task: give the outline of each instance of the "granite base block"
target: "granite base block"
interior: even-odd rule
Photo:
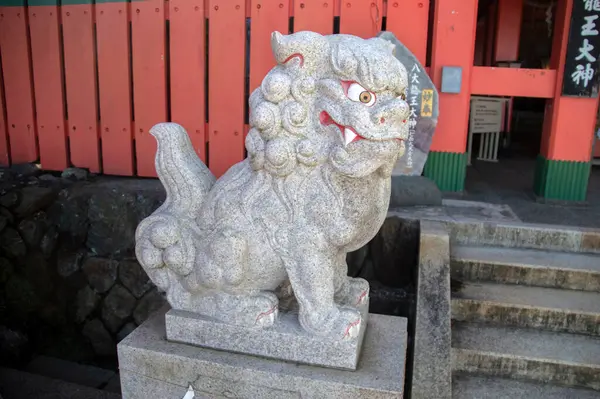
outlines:
[[[149,398],[182,399],[191,385],[196,398],[263,399],[313,398],[323,399],[346,398],[382,399],[403,397],[407,335],[407,322],[405,318],[370,314],[364,338],[362,353],[356,371],[334,369],[300,364],[216,350],[168,341],[166,337],[164,312],[159,312],[118,344],[118,349],[122,394],[124,399],[145,399]]]
[[[254,355],[281,360],[342,369],[355,370],[359,359],[366,326],[368,322],[368,300],[360,309],[363,320],[358,338],[350,341],[336,341],[326,337],[319,337],[309,334],[300,327],[297,313],[289,312],[281,312],[275,324],[271,328],[260,329],[231,325],[198,314],[180,310],[171,309],[166,315],[166,335],[168,340],[181,343],[238,353]]]

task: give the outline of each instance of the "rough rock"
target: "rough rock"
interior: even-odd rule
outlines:
[[[85,324],[82,331],[83,335],[88,338],[96,354],[103,356],[114,356],[116,352],[116,345],[110,334],[99,319],[93,319]]]
[[[18,164],[13,164],[10,168],[10,170],[16,177],[21,179],[30,177],[34,177],[40,174],[41,172],[40,166],[34,163],[22,163]]]
[[[79,248],[84,245],[87,235],[89,224],[87,217],[89,196],[83,192],[72,192],[68,190],[63,190],[60,193],[56,202],[49,208],[48,213],[61,235],[61,242],[65,247],[74,249]]]
[[[124,323],[131,315],[136,303],[135,297],[128,292],[123,286],[116,284],[104,299],[102,309],[102,318],[110,332],[116,333]]]
[[[57,268],[58,274],[62,277],[67,277],[78,271],[80,269],[82,261],[85,256],[85,252],[82,250],[75,252],[67,252],[60,255],[57,260]]]
[[[123,261],[119,263],[119,278],[121,283],[137,298],[141,298],[153,285],[146,273],[136,261]]]
[[[0,258],[0,284],[3,284],[9,280],[14,271],[14,268],[12,264],[8,259],[1,257]]]
[[[0,234],[0,247],[8,256],[13,258],[17,258],[21,257],[25,255],[27,250],[25,243],[20,235],[16,230],[11,227],[6,227]]]
[[[56,182],[60,180],[59,178],[51,174],[47,174],[40,175],[38,179],[41,181],[50,182]]]
[[[19,195],[17,191],[12,191],[0,196],[0,206],[6,207],[7,208],[11,208],[18,204],[19,200]]]
[[[83,264],[82,269],[86,276],[91,286],[97,291],[101,293],[108,291],[112,287],[116,280],[117,276],[118,264],[116,261],[102,258],[90,257],[85,260]]]
[[[26,318],[28,313],[32,312],[39,307],[40,301],[36,292],[31,283],[24,278],[15,274],[7,281],[5,290],[8,307],[14,311],[15,315]]]
[[[52,224],[48,229],[44,235],[41,240],[40,249],[43,255],[47,258],[51,257],[55,250],[58,239],[59,234],[57,228]]]
[[[163,307],[167,302],[163,295],[162,295],[155,289],[146,294],[139,302],[133,313],[134,321],[139,325],[143,323],[149,316]]]
[[[386,219],[381,229],[371,243],[370,252],[373,258],[375,277],[380,281],[391,287],[404,287],[414,281],[415,266],[417,262],[419,243],[419,220],[406,220],[394,217]]]
[[[136,325],[132,322],[130,322],[126,324],[125,325],[117,334],[117,342],[119,342],[129,335],[132,332],[136,329]]]
[[[87,170],[79,168],[73,168],[75,167],[71,168],[67,168],[62,172],[61,176],[63,179],[80,180],[86,180],[89,174]]]
[[[25,357],[25,354],[29,345],[29,340],[25,334],[19,331],[7,328],[7,327],[0,325],[0,352],[3,356],[3,364],[10,362],[18,362]]]
[[[22,218],[32,214],[49,206],[54,201],[57,196],[57,192],[55,189],[47,187],[40,187],[33,186],[21,188],[21,200],[14,210],[16,217]]]
[[[32,216],[22,220],[21,221],[18,226],[18,229],[23,239],[29,248],[36,248],[40,243],[44,234],[44,232],[48,224],[47,216],[44,212],[40,211]]]
[[[4,217],[6,219],[7,225],[9,225],[14,224],[15,219],[14,216],[7,208],[0,206],[0,216]]]
[[[29,252],[23,259],[24,271],[24,275],[31,284],[39,297],[52,293],[54,288],[54,282],[51,276],[48,263],[41,253],[37,252]]]
[[[88,234],[86,246],[93,252],[100,256],[117,255],[133,250],[135,231],[138,221],[133,211],[135,204],[135,196],[131,193],[115,192],[115,190],[93,195],[90,199],[90,206],[88,214],[91,225]]]
[[[7,220],[6,216],[0,214],[0,233],[6,227],[8,223],[8,218]]]
[[[77,293],[77,302],[76,313],[75,318],[76,322],[80,323],[84,321],[96,308],[100,301],[100,297],[90,286],[86,286]]]
[[[414,206],[442,206],[442,193],[434,182],[423,176],[392,176],[392,188],[390,200],[390,208]]]

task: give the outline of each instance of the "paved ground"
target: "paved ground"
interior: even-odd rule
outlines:
[[[533,193],[533,186],[535,159],[516,158],[503,158],[497,163],[474,161],[473,165],[468,167],[465,193],[461,195],[451,194],[445,194],[444,198],[508,205],[514,214],[522,221],[528,223],[535,223],[567,225],[596,228],[600,228],[600,166],[593,166],[588,189],[588,197],[586,203],[578,203],[546,204],[537,202]]]

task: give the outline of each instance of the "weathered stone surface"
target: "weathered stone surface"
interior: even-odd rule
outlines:
[[[345,371],[297,364],[201,348],[165,341],[164,314],[158,314],[122,341],[118,346],[123,398],[134,399],[145,399],[150,397],[171,398],[183,398],[191,384],[196,398],[267,398],[272,399],[315,398],[326,399],[343,398],[382,399],[401,398],[403,394],[407,334],[405,318],[376,315],[370,315],[361,358],[357,371]]]
[[[43,236],[41,240],[40,247],[40,251],[41,249],[43,255],[47,258],[51,257],[54,252],[56,248],[57,243],[59,234],[57,228],[53,225],[51,225]]]
[[[95,352],[101,356],[114,356],[116,345],[110,334],[99,319],[93,319],[85,324],[82,332],[84,336],[88,338]]]
[[[25,334],[17,330],[10,329],[4,326],[0,325],[0,352],[4,356],[2,360],[4,364],[11,362],[18,362],[22,360],[27,353],[27,349],[29,341]]]
[[[102,318],[107,327],[111,332],[116,333],[131,315],[134,309],[136,302],[136,300],[125,288],[118,284],[116,284],[104,299],[102,307]]]
[[[0,206],[0,216],[1,216],[6,220],[6,224],[9,225],[14,224],[15,220],[14,216],[7,208]]]
[[[76,322],[80,323],[84,321],[96,308],[100,301],[100,297],[90,286],[86,286],[77,292],[77,299],[76,314],[75,318]]]
[[[22,188],[21,193],[21,200],[14,210],[16,216],[20,218],[30,215],[49,206],[54,201],[57,196],[57,192],[55,189],[47,187],[30,186]]]
[[[0,214],[0,233],[6,227],[8,223],[8,218],[7,220],[6,216]]]
[[[38,356],[31,361],[25,368],[26,371],[58,380],[74,383],[82,386],[96,388],[101,388],[115,375],[114,371],[104,369],[90,365],[80,364],[53,357],[43,356]]]
[[[25,258],[23,259],[24,271],[24,275],[33,286],[39,296],[43,296],[52,293],[54,289],[54,282],[51,275],[47,261],[39,252],[32,251],[26,254]]]
[[[131,322],[130,322],[126,324],[125,324],[117,334],[117,342],[119,342],[125,338],[136,329],[136,324]]]
[[[387,285],[393,287],[405,286],[414,280],[414,273],[417,262],[419,239],[419,221],[413,220],[407,220],[393,217],[386,219],[378,234],[371,243],[370,253],[375,266],[374,271],[377,280],[383,282]]]
[[[10,257],[14,258],[18,258],[24,256],[27,250],[25,243],[20,235],[16,230],[11,227],[6,227],[0,234],[0,248]]]
[[[8,259],[1,257],[0,258],[0,284],[3,284],[8,281],[8,280],[12,275],[14,271],[14,268],[12,264]]]
[[[138,303],[133,313],[134,319],[138,325],[143,323],[152,314],[160,309],[166,304],[166,300],[163,295],[159,293],[156,289],[154,289],[146,294]]]
[[[137,298],[141,298],[153,285],[146,273],[136,261],[121,261],[119,264],[119,281]]]
[[[26,317],[28,313],[32,312],[39,307],[40,301],[34,288],[31,283],[22,277],[15,274],[8,281],[5,288],[6,292],[7,304],[15,311],[18,316]]]
[[[90,205],[88,215],[90,222],[90,227],[87,238],[86,245],[91,251],[100,256],[116,256],[129,251],[133,248],[135,231],[138,221],[133,210],[135,206],[135,194],[127,192],[120,192],[113,189],[108,191],[92,195],[90,199]]]
[[[449,237],[444,225],[436,222],[422,221],[420,237],[416,316],[414,339],[414,349],[411,397],[417,399],[427,399],[431,398],[448,399],[452,398],[451,324],[450,295],[450,256]]]
[[[48,173],[47,173],[38,177],[38,178],[40,181],[49,182],[56,182],[60,181],[60,178]]]
[[[17,191],[12,191],[0,196],[0,206],[2,206],[8,208],[12,208],[18,204],[19,200],[19,195]]]
[[[89,173],[87,170],[79,168],[67,168],[62,172],[61,177],[64,179],[79,180],[83,180],[87,179]]]
[[[94,257],[89,257],[83,262],[82,269],[86,276],[91,286],[97,291],[101,293],[108,291],[112,287],[116,280],[118,271],[118,262],[113,260]]]
[[[43,212],[37,212],[36,214],[20,221],[18,229],[23,239],[29,248],[37,248],[41,241],[48,223],[47,215]]]
[[[87,235],[89,224],[87,217],[88,209],[89,194],[83,191],[69,190],[62,190],[59,194],[58,199],[48,210],[49,215],[61,234],[61,240],[62,244],[71,249],[77,249],[84,245]]]
[[[390,201],[390,208],[400,207],[419,206],[442,206],[442,196],[441,192],[435,183],[429,179],[423,176],[392,176],[392,187]]]
[[[78,271],[80,268],[83,260],[85,256],[85,252],[82,250],[74,252],[70,252],[59,254],[57,261],[57,270],[59,275],[63,277],[67,277]]]

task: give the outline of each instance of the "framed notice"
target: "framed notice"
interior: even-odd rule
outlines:
[[[562,93],[565,96],[590,97],[598,97],[598,84],[600,48],[600,0],[573,0],[571,23],[568,42],[563,82]]]
[[[472,97],[471,101],[470,120],[470,134],[482,133],[499,132],[502,130],[502,123],[504,100],[500,99],[490,98]]]

